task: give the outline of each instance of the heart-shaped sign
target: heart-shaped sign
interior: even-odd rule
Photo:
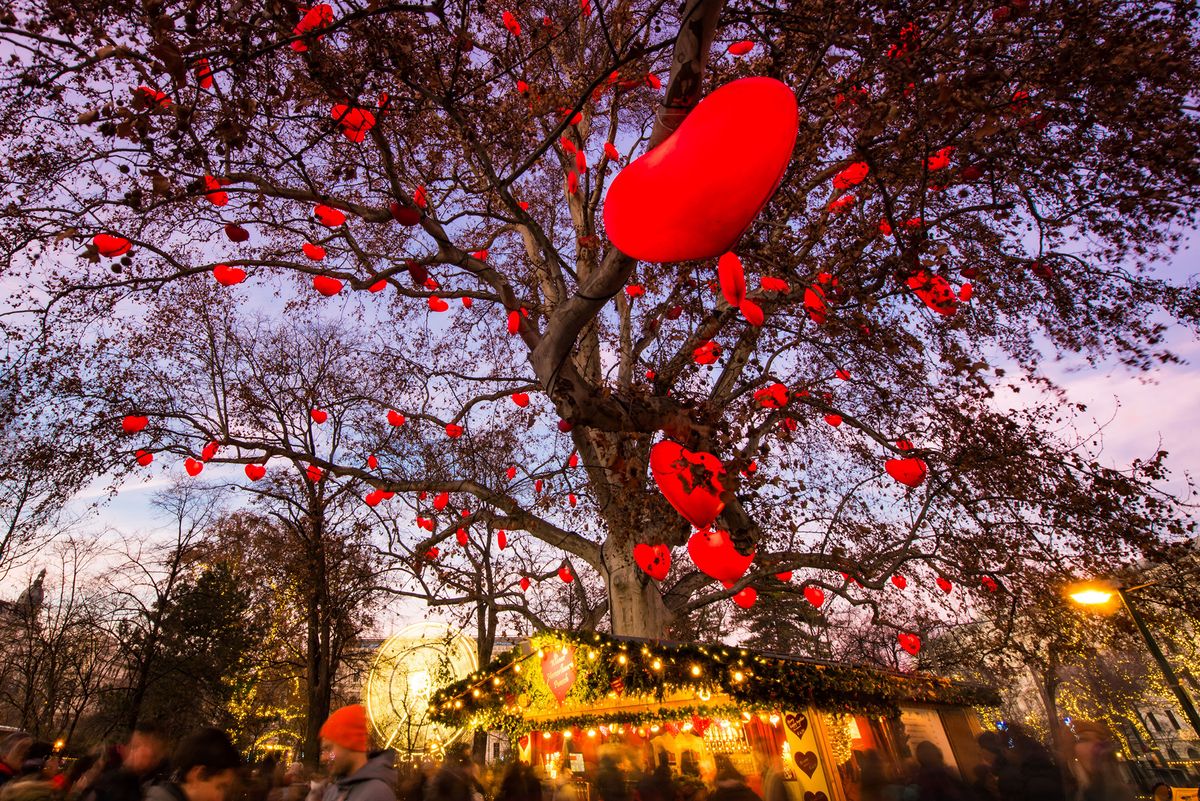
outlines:
[[[812,751],[794,754],[794,760],[799,768],[810,778],[812,778],[819,764],[818,756]]]
[[[577,676],[574,658],[575,653],[574,648],[569,646],[551,651],[542,658],[541,665],[542,675],[548,688],[557,700],[562,703],[572,688]]]
[[[654,579],[660,581],[664,580],[668,574],[671,566],[671,555],[669,547],[664,544],[653,545],[641,544],[636,544],[633,549],[634,560],[640,568]]]
[[[748,555],[740,554],[735,548],[727,531],[720,530],[716,531],[702,530],[694,533],[688,543],[688,553],[696,567],[707,575],[730,586],[735,583],[744,575],[754,558],[754,552]]]
[[[896,481],[912,488],[919,487],[925,480],[928,470],[927,464],[921,459],[914,457],[900,459],[889,459],[885,464],[885,470]]]
[[[790,160],[798,132],[798,106],[790,87],[773,78],[753,77],[730,82],[705,97],[666,141],[626,166],[613,181],[606,195],[603,211],[606,233],[619,250],[634,258],[650,262],[672,262],[717,257],[731,248],[776,190]]]
[[[797,712],[787,712],[784,716],[784,721],[787,728],[795,735],[797,739],[802,739],[808,728],[809,722],[805,714]]]
[[[662,494],[681,515],[699,529],[708,528],[725,506],[719,495],[724,489],[719,480],[726,470],[718,458],[706,452],[693,452],[670,440],[663,440],[651,448],[650,463],[651,472]]]

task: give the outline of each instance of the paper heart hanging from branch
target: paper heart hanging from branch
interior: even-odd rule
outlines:
[[[93,237],[93,244],[97,251],[103,256],[110,258],[115,258],[123,255],[129,252],[132,248],[132,244],[129,240],[122,237],[108,234],[99,234]]]
[[[914,457],[910,457],[902,459],[890,459],[885,462],[885,471],[896,481],[912,488],[919,487],[925,480],[928,470],[927,464],[921,459]]]
[[[266,473],[266,467],[262,465],[249,464],[245,466],[244,471],[247,477],[252,481],[257,481],[263,478]]]
[[[137,433],[145,429],[149,422],[148,417],[136,415],[127,415],[122,420],[122,431],[127,434]]]
[[[641,569],[655,580],[662,581],[668,575],[671,565],[671,557],[670,548],[664,544],[650,545],[638,543],[633,547],[633,554],[634,560]]]
[[[744,575],[754,558],[754,551],[745,556],[737,551],[728,532],[720,530],[715,531],[699,530],[692,535],[687,545],[688,553],[697,569],[727,586],[732,586]]]
[[[757,598],[757,591],[752,587],[745,587],[734,595],[732,599],[735,604],[744,609],[748,609],[753,606]]]
[[[184,463],[185,469],[188,474],[193,477],[198,475],[203,471],[204,463],[188,456]]]
[[[804,588],[804,596],[812,606],[819,609],[823,604],[825,599],[824,592],[818,587],[810,585]]]
[[[706,452],[693,452],[670,440],[662,440],[651,449],[650,462],[651,472],[662,494],[681,515],[696,527],[702,529],[712,524],[725,505],[720,496],[724,490],[719,478],[725,474],[725,468],[718,458]]]
[[[899,632],[897,638],[900,645],[905,651],[914,656],[918,653],[921,647],[921,641],[919,636],[915,634],[903,632]]]
[[[242,282],[246,279],[247,273],[242,269],[223,264],[219,264],[214,266],[212,273],[216,281],[223,286],[233,286]]]
[[[798,106],[792,90],[779,80],[758,77],[737,80],[722,86],[701,100],[668,139],[624,168],[609,186],[603,209],[606,233],[619,250],[636,259],[651,262],[671,262],[715,257],[729,250],[773,195],[790,160],[798,129]]]
[[[153,462],[153,454],[144,450],[140,449],[136,451],[135,457],[137,464],[141,466],[147,466]]]

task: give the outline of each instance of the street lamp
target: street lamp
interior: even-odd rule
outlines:
[[[1145,642],[1146,646],[1158,665],[1194,731],[1200,737],[1200,717],[1190,697],[1182,686],[1174,670],[1166,659],[1141,615],[1129,598],[1129,593],[1151,586],[1158,582],[1149,582],[1131,587],[1123,587],[1095,581],[1073,585],[1067,588],[1066,595],[1075,603],[1083,607],[1103,613],[1115,610],[1114,598],[1118,598],[1130,616]]]

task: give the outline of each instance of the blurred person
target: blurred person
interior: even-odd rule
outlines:
[[[1171,801],[1173,795],[1172,788],[1164,782],[1158,782],[1152,787],[1150,797],[1152,801]]]
[[[227,801],[230,791],[236,782],[241,761],[239,754],[226,733],[207,727],[186,737],[180,742],[171,759],[172,779],[157,782],[147,789],[146,801]]]
[[[1075,723],[1077,740],[1074,750],[1075,755],[1072,770],[1078,783],[1078,788],[1075,797],[1076,801],[1131,801],[1134,797],[1133,791],[1125,781],[1115,758],[1116,745],[1106,729],[1100,724],[1084,721]]]
[[[0,788],[0,801],[56,801],[57,795],[53,785],[49,782],[33,776],[12,778]]]
[[[396,801],[396,785],[395,754],[391,749],[371,753],[365,708],[360,703],[340,708],[332,713],[320,729],[322,752],[328,756],[331,779],[322,796],[322,801]]]
[[[131,734],[120,761],[112,761],[113,768],[102,773],[83,797],[87,801],[142,801],[150,786],[170,779],[167,738],[159,727],[150,723],[141,723],[136,726]]]
[[[857,753],[857,758],[860,776],[859,783],[860,801],[886,801],[894,796],[893,784],[889,780],[884,762],[878,750],[872,748]]]
[[[279,784],[271,790],[268,796],[268,801],[303,801],[309,789],[303,764],[299,762],[291,762],[283,772]]]
[[[65,796],[73,796],[78,792],[77,788],[85,776],[96,769],[100,761],[99,757],[95,753],[84,755],[75,759],[66,771],[59,774],[57,778],[61,778],[58,788],[59,792]]]
[[[760,797],[746,784],[745,777],[734,766],[727,755],[718,754],[715,758],[717,768],[715,789],[709,797],[709,801],[761,801]]]
[[[476,775],[476,769],[469,745],[459,744],[447,750],[444,756],[442,767],[431,781],[426,801],[481,801],[484,796]]]
[[[542,801],[542,785],[530,767],[517,759],[506,770],[502,779],[495,797],[496,801]]]
[[[943,754],[937,746],[928,741],[922,741],[916,745],[915,754],[918,766],[915,781],[921,801],[972,801],[973,795],[964,782],[945,765]]]
[[[596,793],[600,801],[629,801],[630,795],[624,773],[619,767],[616,757],[610,753],[606,753],[600,758],[595,780]]]
[[[52,775],[57,772],[57,759],[52,767],[48,764],[53,754],[53,746],[49,743],[42,741],[34,741],[27,750],[18,772],[18,777],[34,777],[49,780]],[[54,773],[48,773],[48,769],[54,771]]]
[[[665,752],[657,752],[651,751],[651,761],[656,759],[657,765],[638,782],[637,791],[639,801],[674,801],[674,786],[672,781],[668,758]]]
[[[34,742],[33,738],[25,732],[17,731],[9,734],[0,740],[0,785],[7,783],[17,776],[26,757],[27,752]]]
[[[1029,801],[1067,801],[1067,790],[1064,786],[1062,773],[1053,759],[1049,750],[1029,732],[1022,727],[1016,726],[1011,729],[1012,744],[1012,757],[1015,764],[1016,785],[1012,785],[1012,779],[1007,778],[1001,789],[1002,799],[1025,799]]]

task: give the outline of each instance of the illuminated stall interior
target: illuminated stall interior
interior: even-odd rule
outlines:
[[[648,771],[664,762],[678,781],[712,782],[717,755],[725,754],[755,789],[768,767],[781,771],[790,795],[799,800],[818,798],[857,800],[864,776],[911,759],[920,741],[937,747],[948,766],[968,774],[978,760],[974,741],[979,729],[972,707],[997,703],[994,690],[925,674],[895,673],[858,666],[779,657],[721,645],[652,642],[587,632],[549,632],[539,635],[463,679],[439,690],[431,700],[432,717],[446,724],[508,733],[522,758],[552,780],[568,769],[575,779],[593,776],[602,755],[608,754],[633,771]]]

